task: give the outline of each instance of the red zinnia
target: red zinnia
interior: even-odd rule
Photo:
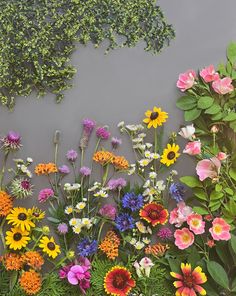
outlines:
[[[164,208],[163,205],[153,202],[148,204],[147,204],[140,210],[140,214],[139,212],[141,218],[152,224],[152,226],[157,226],[155,225],[160,224],[164,225],[168,220],[168,213],[167,209]]]
[[[111,295],[118,296],[127,296],[132,288],[135,287],[135,281],[131,278],[131,274],[125,267],[119,266],[114,266],[106,275],[104,278],[104,286],[106,293]]]

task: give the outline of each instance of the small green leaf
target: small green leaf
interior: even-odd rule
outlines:
[[[191,110],[185,111],[184,115],[185,119],[185,121],[192,121],[196,119],[200,116],[201,112],[201,110],[197,109],[193,109]]]
[[[236,256],[236,236],[232,234],[231,233],[231,237],[230,244]]]
[[[236,120],[236,113],[234,112],[230,112],[227,116],[222,119],[225,121],[232,121]]]
[[[211,107],[205,110],[205,114],[212,114],[210,115],[216,114],[221,111],[221,107],[217,104],[213,104]]]
[[[215,189],[216,192],[220,192],[222,189],[222,185],[220,184],[216,184]]]
[[[189,110],[195,108],[197,105],[197,101],[195,97],[187,96],[183,96],[178,99],[176,104],[179,109],[184,110]]]
[[[193,191],[194,197],[195,195],[198,199],[207,201],[208,200],[208,196],[204,190],[200,188],[194,188]]]
[[[210,195],[210,200],[213,201],[220,199],[224,196],[224,193],[222,192],[217,191],[213,190]]]
[[[229,171],[229,174],[232,179],[236,181],[236,169],[235,168],[231,168]]]
[[[197,105],[199,109],[207,109],[212,106],[214,102],[214,98],[206,96],[202,97],[198,100],[198,105]]]
[[[208,271],[210,274],[213,280],[222,287],[226,289],[229,289],[229,280],[227,274],[222,266],[218,263],[214,261],[208,261],[207,263],[207,267]]]
[[[234,191],[232,189],[228,187],[227,187],[225,188],[224,189],[224,190],[228,195],[233,196],[234,195]]]
[[[211,118],[214,122],[215,121],[222,119],[223,115],[222,111],[221,113],[220,111],[219,113],[212,115]]]
[[[202,183],[201,183],[197,177],[191,176],[184,176],[180,178],[180,181],[184,184],[191,188],[198,187],[203,187]]]
[[[197,206],[195,207],[193,207],[193,211],[201,215],[205,215],[209,214],[208,210],[205,209],[205,208],[198,206],[200,207]]]
[[[57,219],[52,217],[47,217],[47,220],[53,223],[60,223],[60,220]]]
[[[229,61],[233,64],[235,63],[236,59],[236,43],[234,42],[232,42],[228,45],[227,50],[227,56]]]

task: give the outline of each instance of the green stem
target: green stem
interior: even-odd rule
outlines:
[[[0,226],[0,235],[3,247],[4,250],[6,250],[6,246],[5,239],[3,232],[3,228],[5,221],[5,217],[2,221],[1,225]]]
[[[102,186],[104,187],[105,186],[109,171],[109,164],[107,164],[105,168],[104,173],[102,180]]]
[[[40,235],[36,241],[32,249],[32,251],[36,248],[40,240],[44,234],[43,233],[41,234]]]
[[[103,221],[101,224],[98,234],[97,239],[98,244],[100,242],[100,238],[103,227],[106,222],[107,221]]]
[[[5,173],[5,169],[7,161],[9,155],[9,151],[7,151],[4,156],[2,169],[0,175],[0,188],[2,191],[3,187],[3,182]]]

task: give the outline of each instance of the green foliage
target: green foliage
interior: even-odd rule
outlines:
[[[28,96],[35,90],[40,97],[49,92],[56,94],[56,99],[59,103],[63,97],[62,92],[70,87],[70,82],[76,71],[69,60],[77,42],[84,44],[91,42],[97,47],[105,40],[109,41],[108,50],[126,46],[131,47],[143,40],[146,44],[145,50],[157,53],[175,36],[172,26],[167,24],[160,7],[156,6],[156,1],[138,0],[121,0],[117,1],[107,0],[24,0],[20,1],[9,0],[1,1],[0,20],[0,97],[1,104],[13,108],[16,96]]]

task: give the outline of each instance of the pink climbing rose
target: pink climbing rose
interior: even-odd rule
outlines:
[[[229,93],[233,91],[234,89],[233,85],[232,84],[232,79],[229,77],[224,77],[226,78],[215,80],[212,84],[212,86],[215,92],[219,94],[224,95]]]
[[[188,89],[192,88],[192,87],[194,84],[196,76],[196,72],[195,74],[194,70],[189,70],[184,73],[182,73],[180,74],[176,85],[182,92],[186,91]]]
[[[195,141],[191,142],[188,142],[183,151],[183,153],[185,153],[191,155],[197,155],[201,153],[201,142],[199,141]]]
[[[174,235],[175,239],[175,244],[178,248],[182,250],[187,248],[191,246],[194,242],[194,234],[187,228],[183,228],[175,231]]]
[[[215,70],[213,65],[211,65],[205,68],[200,71],[200,75],[203,79],[206,83],[210,82],[220,79],[220,76],[219,75]]]
[[[230,231],[230,226],[224,219],[220,218],[215,218],[212,223],[212,228],[209,229],[209,231],[211,234],[213,239],[219,241],[219,240],[223,240],[227,241],[230,240],[231,236]]]

